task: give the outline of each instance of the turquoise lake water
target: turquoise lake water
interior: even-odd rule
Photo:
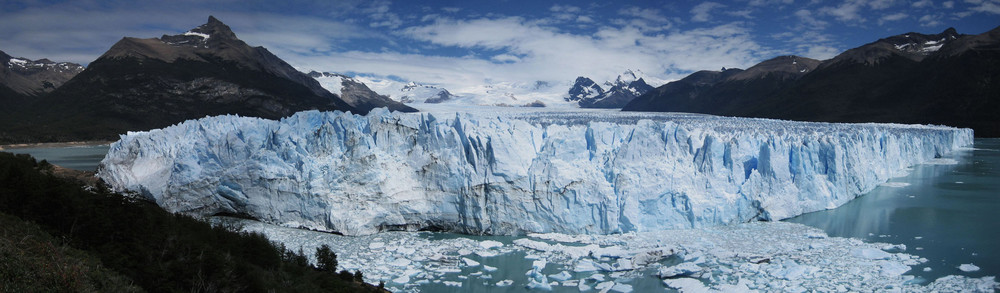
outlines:
[[[95,171],[100,162],[109,151],[110,145],[90,145],[86,146],[59,147],[37,148],[20,148],[6,149],[2,151],[18,154],[30,154],[38,160],[46,160],[51,163],[57,165],[67,168],[84,171]]]
[[[906,252],[928,258],[928,263],[916,266],[908,273],[929,280],[947,275],[958,274],[974,277],[987,276],[1000,276],[1000,222],[996,217],[1000,210],[1000,139],[976,139],[974,149],[955,152],[946,157],[954,159],[958,164],[927,164],[914,166],[909,176],[892,179],[890,183],[904,183],[910,185],[901,187],[880,186],[871,192],[838,208],[802,215],[786,221],[810,225],[824,230],[831,236],[857,238],[873,242],[883,242],[907,245]],[[956,268],[960,265],[969,263],[980,267],[980,271],[964,273]]]

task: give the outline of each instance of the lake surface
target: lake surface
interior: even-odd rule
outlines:
[[[835,209],[802,215],[786,221],[809,225],[825,230],[830,236],[859,238],[867,241],[903,244],[907,246],[906,252],[927,258],[929,262],[916,266],[908,273],[929,280],[952,274],[959,274],[975,277],[1000,275],[1000,223],[997,219],[997,214],[1000,210],[1000,139],[976,139],[974,149],[955,152],[948,156],[953,161],[949,165],[944,159],[945,164],[927,164],[914,166],[908,176],[894,179],[863,196]],[[963,273],[956,268],[969,262],[981,268],[978,272]]]
[[[46,160],[50,163],[67,168],[83,171],[96,171],[97,167],[109,150],[110,145],[106,144],[102,145],[73,146],[67,147],[51,147],[19,148],[5,149],[2,151],[18,154],[30,154],[38,160]]]
[[[931,164],[914,166],[907,176],[895,178],[866,195],[835,209],[807,214],[787,220],[823,229],[831,236],[856,238],[871,242],[906,244],[906,252],[927,258],[928,262],[914,266],[908,274],[931,280],[947,275],[963,275],[972,277],[1000,275],[1000,221],[996,221],[996,214],[1000,209],[1000,139],[976,139],[974,148],[956,152]],[[488,258],[471,257],[485,265],[502,268],[518,268],[494,272],[491,279],[472,278],[459,280],[463,286],[458,288],[439,283],[423,284],[420,288],[427,291],[444,291],[482,289],[493,292],[523,290],[518,286],[499,288],[484,285],[504,279],[512,279],[522,284],[526,278],[523,268],[530,267],[531,262],[523,254],[511,253],[500,257]],[[58,165],[79,170],[94,171],[109,149],[108,145],[46,148],[26,148],[3,150],[15,153],[26,153]],[[631,283],[637,291],[662,289],[659,279],[639,277]],[[493,239],[509,245],[513,238],[505,236],[482,237],[442,233],[438,234],[421,234],[433,238],[447,237]],[[975,272],[962,272],[957,269],[958,265],[972,263],[982,269]]]

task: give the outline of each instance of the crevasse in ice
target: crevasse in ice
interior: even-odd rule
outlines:
[[[836,207],[868,191],[909,167],[973,143],[972,130],[937,126],[882,124],[831,124],[679,114],[598,112],[468,113],[456,114],[398,113],[375,109],[367,117],[339,112],[304,111],[279,121],[231,116],[208,117],[153,131],[128,133],[112,146],[97,174],[115,189],[136,191],[168,210],[196,215],[238,214],[281,225],[360,235],[387,230],[439,229],[468,233],[509,234],[544,232],[600,234],[709,226],[759,220],[778,220],[808,212]]]

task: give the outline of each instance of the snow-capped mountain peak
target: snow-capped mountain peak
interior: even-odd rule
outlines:
[[[614,82],[608,80],[603,84],[609,89],[605,90],[589,78],[583,77],[578,77],[574,85],[569,91],[569,96],[564,100],[571,101],[577,101],[580,107],[591,108],[620,108],[633,99],[653,89],[653,87],[647,84],[642,77],[642,71],[629,69],[618,76]]]

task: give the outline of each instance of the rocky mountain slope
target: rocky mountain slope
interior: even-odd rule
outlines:
[[[115,44],[85,70],[54,91],[28,105],[19,119],[15,119],[0,138],[10,141],[51,141],[113,139],[125,131],[153,129],[207,116],[230,114],[268,118],[280,118],[305,110],[340,110],[363,114],[375,107],[386,106],[394,110],[416,111],[392,100],[358,98],[348,101],[326,90],[313,78],[298,71],[263,47],[252,47],[238,38],[227,25],[210,15],[207,23],[181,34],[144,39],[126,37]]]
[[[1000,136],[1000,27],[979,35],[961,35],[952,28],[938,34],[909,33],[890,37],[846,51],[831,59],[820,62],[796,56],[780,57],[763,62],[747,70],[703,71],[660,87],[632,101],[623,110],[644,111],[692,112],[731,116],[757,117],[812,121],[845,122],[883,122],[937,124],[974,128],[977,136]]]
[[[396,111],[413,112],[413,108],[406,106],[399,102],[393,100],[388,96],[377,93],[371,89],[363,82],[345,75],[335,73],[311,71],[308,75],[318,81],[323,88],[337,95],[350,104],[358,108],[366,109],[365,112],[378,107],[386,107],[390,110]]]
[[[22,96],[38,96],[51,92],[84,70],[83,66],[75,63],[65,62],[54,62],[48,59],[32,60],[25,58],[15,58],[0,50],[0,87],[6,88],[2,91],[10,92]]]

